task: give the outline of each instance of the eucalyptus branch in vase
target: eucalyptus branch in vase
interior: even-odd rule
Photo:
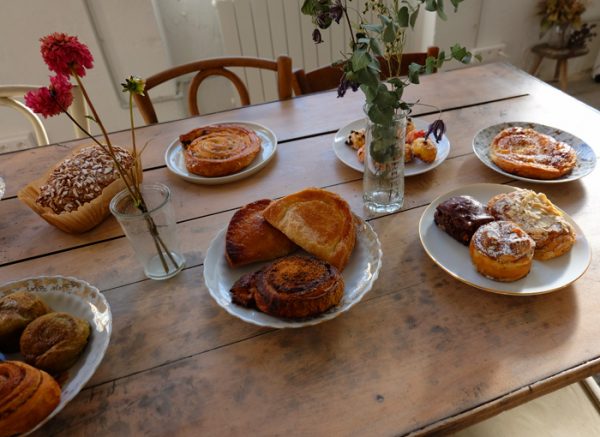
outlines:
[[[133,94],[144,94],[145,83],[143,79],[131,76],[122,84],[122,90],[129,93],[129,115],[131,128],[132,148],[131,154],[132,164],[127,167],[122,164],[119,152],[112,143],[111,139],[87,91],[82,79],[93,66],[93,58],[87,46],[74,37],[61,33],[55,33],[41,38],[41,52],[45,63],[56,75],[50,78],[50,85],[25,94],[25,103],[35,112],[47,118],[64,113],[74,122],[79,129],[105,153],[109,156],[118,175],[124,185],[133,204],[143,215],[148,231],[152,237],[157,254],[165,273],[181,267],[165,243],[153,218],[149,213],[148,205],[142,193],[140,176],[142,172],[141,163],[141,153],[137,150],[133,112]],[[68,108],[73,103],[72,87],[69,77],[73,77],[80,89],[92,115],[89,119],[96,123],[102,134],[102,141],[96,138],[69,113]]]

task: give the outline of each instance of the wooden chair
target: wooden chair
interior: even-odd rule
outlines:
[[[135,95],[135,101],[142,116],[147,124],[153,124],[159,122],[150,97],[149,90],[164,82],[186,74],[196,72],[190,84],[188,91],[188,108],[190,115],[199,115],[197,96],[198,88],[207,77],[214,76],[221,76],[230,80],[237,89],[242,105],[246,106],[250,104],[248,89],[240,77],[229,69],[233,67],[246,67],[270,70],[277,73],[278,93],[279,99],[288,99],[292,97],[292,84],[293,80],[292,61],[290,57],[281,55],[275,61],[266,59],[249,57],[228,57],[208,59],[177,66],[146,78],[145,96]]]
[[[303,69],[297,70],[294,73],[297,86],[301,94],[313,93],[337,88],[339,84],[343,74],[341,67],[337,66],[325,66],[307,73]],[[400,69],[400,76],[408,75],[408,68],[411,63],[415,63],[424,64],[428,56],[438,57],[439,51],[439,47],[429,47],[427,52],[419,52],[403,54]],[[382,69],[381,74],[382,79],[390,77],[390,72],[387,63],[380,57],[380,64]],[[396,70],[395,65],[391,69]]]
[[[27,85],[0,85],[0,106],[5,106],[14,109],[23,115],[30,122],[34,129],[34,132],[38,146],[45,145],[50,143],[49,137],[41,119],[29,108],[16,97],[22,98],[27,92],[37,90],[41,86]],[[85,128],[89,131],[89,121],[87,117],[86,107],[82,93],[78,86],[74,86],[72,91],[74,99],[69,111],[72,116]],[[82,138],[87,136],[76,126],[74,126],[75,134],[76,138]]]

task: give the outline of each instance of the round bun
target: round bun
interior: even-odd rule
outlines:
[[[28,325],[22,334],[20,342],[21,352],[27,362],[36,367],[52,373],[57,373],[68,369],[76,360],[87,344],[90,331],[89,323],[82,319],[77,318],[66,313],[50,313],[38,318]]]
[[[494,221],[479,227],[473,236],[469,246],[471,258],[478,272],[491,279],[504,282],[512,282],[524,277],[530,272],[535,247],[535,243],[529,235],[514,223],[507,221]]]
[[[423,138],[418,138],[413,141],[411,146],[414,157],[418,158],[426,163],[431,163],[436,160],[437,152],[437,146],[432,140]]]
[[[19,350],[19,340],[22,333],[26,326],[35,319],[51,311],[46,304],[34,294],[26,292],[17,292],[5,296],[0,299],[0,342],[1,350],[5,352],[13,352]]]
[[[48,374],[22,362],[12,361],[0,362],[0,437],[8,437],[23,433],[32,429],[51,413],[60,402],[61,391],[57,382]]]

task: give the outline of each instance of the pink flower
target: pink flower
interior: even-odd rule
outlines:
[[[67,76],[59,74],[49,79],[51,83],[49,87],[44,87],[40,88],[36,91],[30,91],[24,96],[25,104],[35,112],[44,116],[45,118],[57,115],[66,110],[71,104],[73,100],[73,96],[71,92],[72,86]]]
[[[79,42],[78,38],[62,33],[54,33],[40,39],[41,43],[41,53],[44,60],[50,70],[60,74],[69,75],[73,74],[72,68],[78,76],[85,76],[86,72],[85,69],[93,68],[93,58],[87,46]]]

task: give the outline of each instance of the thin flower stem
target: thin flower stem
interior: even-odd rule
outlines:
[[[349,16],[348,12],[347,1],[348,0],[345,0],[344,3],[344,7],[343,9],[349,29],[353,44],[353,49],[356,44],[356,40],[355,39],[354,34]]]

